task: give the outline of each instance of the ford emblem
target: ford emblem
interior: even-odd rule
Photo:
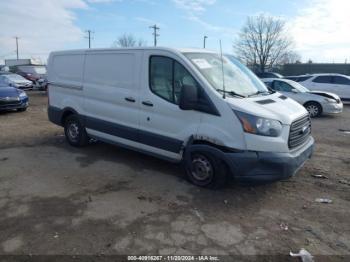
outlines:
[[[309,127],[308,126],[304,126],[302,129],[302,133],[304,134],[308,129]]]

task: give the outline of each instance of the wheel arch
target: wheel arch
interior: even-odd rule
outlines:
[[[307,106],[306,105],[311,103],[315,103],[319,105],[320,105],[321,109],[322,108],[322,104],[320,102],[313,100],[309,100],[305,102],[304,102],[303,106]]]
[[[216,144],[210,141],[201,139],[197,139],[192,136],[191,136],[185,146],[182,160],[185,161],[189,161],[191,157],[191,153],[198,150],[201,151],[208,152],[212,154],[221,160],[225,165],[228,171],[230,172],[234,171],[231,164],[227,157],[226,153],[233,153],[242,152],[242,150],[229,148],[223,145]]]
[[[306,108],[307,105],[310,104],[315,104],[319,105],[321,110],[320,114],[322,114],[323,110],[323,107],[321,103],[317,101],[313,100],[310,100],[306,102],[302,105]]]
[[[63,127],[66,118],[71,115],[79,115],[77,111],[74,109],[70,107],[63,108],[61,117],[60,122]]]

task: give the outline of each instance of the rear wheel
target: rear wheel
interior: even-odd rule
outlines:
[[[27,110],[26,106],[25,108],[18,108],[17,111],[19,112],[23,112]]]
[[[64,128],[66,138],[70,145],[77,147],[81,147],[87,145],[89,140],[84,126],[82,124],[78,116],[76,115],[70,115],[65,119],[65,123]]]
[[[227,170],[225,164],[219,159],[213,155],[209,153],[205,152],[201,152],[195,151],[197,152],[192,152],[191,157],[185,164],[187,176],[190,181],[194,184],[198,186],[210,188],[219,188],[224,186],[227,180]]]
[[[322,108],[320,104],[315,102],[309,102],[305,104],[305,107],[309,113],[312,118],[320,116],[322,113]]]

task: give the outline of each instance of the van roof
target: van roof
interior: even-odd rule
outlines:
[[[193,52],[193,53],[197,52],[206,53],[218,53],[212,50],[197,48],[179,48],[159,47],[128,47],[126,48],[99,48],[83,49],[67,50],[53,51],[52,53],[56,54],[63,53],[68,54],[66,53],[76,54],[85,52],[104,51],[119,51],[124,50],[122,51],[131,50],[155,50],[175,52],[184,53],[189,53]]]

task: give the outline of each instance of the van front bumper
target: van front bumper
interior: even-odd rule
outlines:
[[[296,174],[299,169],[303,166],[307,159],[311,158],[314,150],[314,140],[311,136],[307,142],[301,147],[288,153],[258,152],[249,151],[234,153],[226,153],[226,162],[230,167],[231,171],[236,179],[243,182],[270,182],[285,179]]]

